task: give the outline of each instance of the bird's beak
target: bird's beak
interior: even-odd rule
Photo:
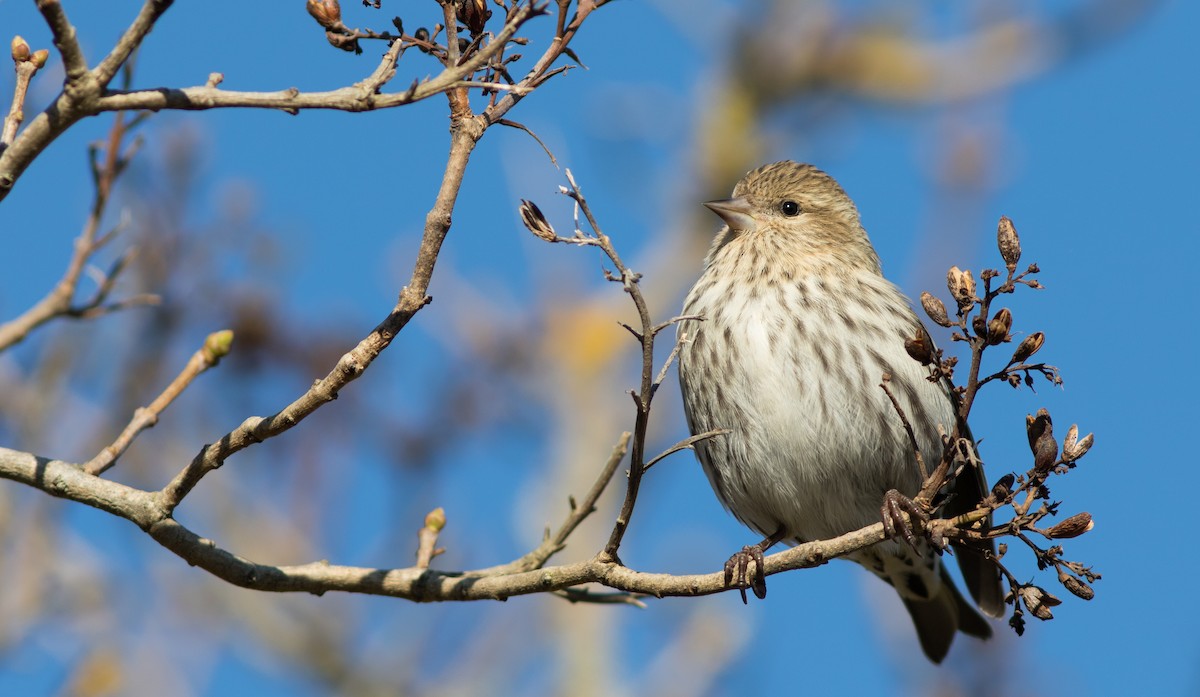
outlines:
[[[719,216],[727,223],[731,230],[743,232],[753,231],[757,225],[751,213],[753,209],[745,196],[730,199],[710,201],[702,204]]]

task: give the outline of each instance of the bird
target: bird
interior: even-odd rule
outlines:
[[[703,203],[725,222],[712,243],[699,278],[687,295],[678,328],[678,373],[687,422],[692,435],[722,432],[694,443],[694,450],[715,493],[728,512],[765,539],[731,558],[726,567],[727,586],[735,569],[745,601],[747,557],[759,563],[754,592],[766,596],[761,571],[762,552],[779,541],[790,544],[829,539],[880,521],[889,507],[916,512],[911,500],[924,484],[912,443],[935,465],[943,452],[942,432],[954,433],[957,403],[948,380],[936,378],[906,350],[905,341],[918,337],[932,345],[932,340],[904,294],[883,276],[880,258],[863,228],[856,205],[834,178],[814,166],[788,160],[767,164],[748,172],[734,187],[731,198]],[[953,546],[975,608],[964,599],[927,536],[899,535],[847,556],[895,588],[912,618],[922,650],[933,663],[942,662],[958,632],[986,640],[993,631],[984,616],[1002,617],[1004,604],[992,542],[977,547]],[[941,516],[970,511],[986,494],[982,465],[953,478]],[[882,384],[886,373],[889,387],[913,427],[911,438]]]

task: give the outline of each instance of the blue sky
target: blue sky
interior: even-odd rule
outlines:
[[[960,106],[952,115],[991,133],[994,176],[984,193],[932,193],[933,159],[948,120],[942,109],[844,103],[838,120],[810,130],[779,128],[775,157],[813,161],[837,177],[857,202],[888,275],[911,294],[941,289],[945,267],[995,265],[994,225],[1002,213],[1017,222],[1028,260],[1040,263],[1047,291],[1013,299],[1018,326],[1045,330],[1044,357],[1063,368],[1065,387],[1016,392],[997,389],[973,416],[993,478],[1026,462],[1022,415],[1047,406],[1060,434],[1070,422],[1096,433],[1096,446],[1078,469],[1053,489],[1069,514],[1084,508],[1096,517],[1096,531],[1067,545],[1069,556],[1091,563],[1104,575],[1090,604],[1065,596],[1051,623],[1031,622],[1021,640],[999,625],[1000,642],[1013,651],[1011,691],[1073,689],[1085,694],[1200,693],[1200,643],[1188,599],[1200,564],[1184,545],[1200,477],[1186,439],[1197,411],[1194,261],[1200,251],[1200,225],[1190,207],[1200,175],[1200,96],[1194,74],[1200,6],[1166,1],[1128,31],[999,96]],[[200,226],[235,192],[250,201],[251,219],[284,232],[281,264],[267,278],[290,312],[309,321],[337,312],[365,333],[390,307],[407,269],[446,149],[444,104],[436,99],[405,109],[372,114],[219,112],[157,115],[147,128],[147,158],[162,157],[155,143],[185,130],[201,143],[199,194],[189,216]],[[720,50],[722,6],[688,24],[662,16],[663,3],[616,2],[594,16],[576,46],[587,67],[554,80],[511,114],[538,132],[582,182],[609,233],[631,259],[651,258],[663,230],[698,201],[687,199],[695,127]],[[616,669],[631,685],[652,670],[643,655],[680,628],[686,603],[702,603],[738,624],[727,628],[741,653],[713,691],[790,690],[800,681],[815,693],[859,693],[938,679],[921,662],[881,585],[846,563],[820,569],[773,577],[769,599],[742,609],[736,596],[655,602],[646,610],[602,608],[621,627]],[[217,70],[231,89],[327,89],[362,79],[374,61],[326,48],[306,14],[274,3],[176,3],[148,40],[138,64],[138,86],[198,84]],[[553,191],[561,179],[532,142],[516,131],[493,129],[481,144],[465,183],[440,272],[519,303],[536,304],[539,274],[583,275],[564,285],[584,293],[607,292],[587,251],[538,247],[518,225],[516,199],[530,197],[561,216]],[[83,146],[104,134],[108,120],[97,119],[71,130],[37,161],[0,208],[0,242],[10,263],[0,283],[0,316],[8,318],[35,299],[59,272],[90,200]],[[641,569],[707,572],[753,536],[721,511],[694,463],[684,455],[649,478],[624,560]],[[255,694],[287,690],[320,694],[271,670],[224,656],[198,694]],[[63,659],[33,648],[0,660],[0,693],[54,694]],[[461,477],[436,488],[449,510],[469,510],[463,528],[486,532],[495,505],[467,484],[515,488],[501,473],[462,466]],[[93,62],[135,10],[136,3],[66,3]],[[448,326],[438,314],[438,291],[453,292],[437,275],[432,290],[435,302],[411,329],[415,339],[393,346],[428,371],[455,369],[436,349],[422,353],[421,342]],[[20,32],[37,48],[50,43],[32,3],[0,0],[0,37]],[[477,612],[518,621],[552,599],[531,598],[496,606],[440,608],[460,628]],[[504,530],[496,548],[454,559],[463,566],[484,566],[519,552],[533,531]],[[393,383],[370,397],[387,404],[422,377],[389,355],[381,365]],[[82,514],[97,547],[116,550],[141,533]],[[350,514],[343,540],[330,531],[326,556],[349,563],[370,563],[350,539],[364,521]],[[358,607],[422,623],[426,607],[371,598]],[[502,442],[498,454],[517,460],[546,456],[544,441]],[[545,678],[520,676],[501,682],[510,693],[539,694]],[[683,435],[675,405],[663,412],[664,443]],[[488,444],[467,442],[456,454],[468,463],[487,456]],[[616,50],[613,35],[652,33],[632,50]],[[267,385],[263,410],[293,392],[289,386]],[[32,98],[40,106],[53,94],[53,79],[38,79]],[[126,608],[132,628],[147,620],[135,604]],[[384,505],[364,486],[362,510]],[[45,669],[37,678],[17,668],[22,660]],[[982,661],[959,646],[951,661]],[[11,94],[11,75],[0,76],[0,94]],[[678,399],[672,385],[660,399]]]

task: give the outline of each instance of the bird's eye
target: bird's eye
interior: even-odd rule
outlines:
[[[783,202],[780,206],[780,210],[785,216],[794,217],[800,213],[800,207],[798,203],[794,201],[789,200]]]

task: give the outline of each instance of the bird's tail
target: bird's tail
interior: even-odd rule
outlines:
[[[940,569],[941,583],[931,598],[923,599],[901,594],[902,601],[912,618],[922,650],[932,662],[939,663],[946,657],[957,631],[981,639],[988,639],[992,634],[991,627],[981,614],[965,600],[942,565]]]

